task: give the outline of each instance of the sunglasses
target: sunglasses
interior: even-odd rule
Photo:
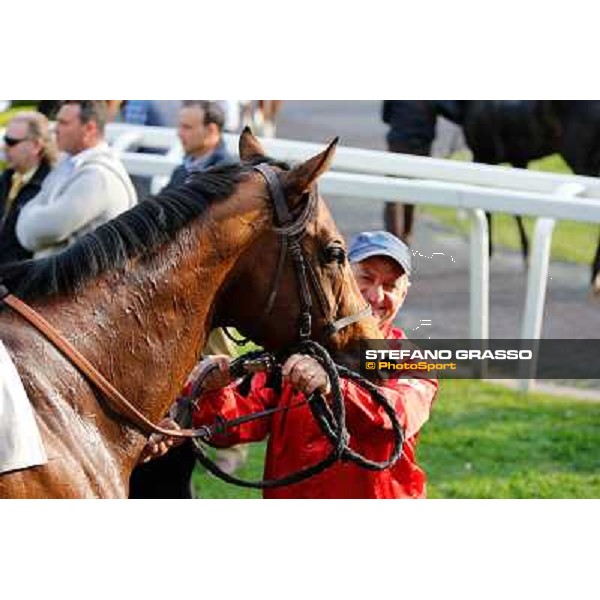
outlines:
[[[21,138],[21,139],[8,136],[5,135],[3,139],[4,142],[7,147],[13,147],[19,144],[20,143],[28,140],[28,138]]]

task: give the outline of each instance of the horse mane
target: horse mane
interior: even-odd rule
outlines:
[[[172,240],[181,229],[193,220],[203,215],[210,204],[230,197],[243,176],[248,173],[255,164],[265,162],[287,170],[289,166],[285,163],[264,157],[257,157],[250,162],[229,164],[191,175],[182,186],[165,190],[140,202],[134,207],[88,233],[59,253],[41,259],[20,261],[0,266],[0,282],[12,293],[24,299],[31,299],[77,292],[87,282],[106,272],[123,268],[129,259],[151,256],[163,244]]]

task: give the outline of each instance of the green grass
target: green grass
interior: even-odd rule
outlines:
[[[598,241],[598,226],[593,224],[565,221],[561,221],[555,226],[551,250],[553,259],[584,264],[588,264],[592,262]],[[503,247],[520,251],[521,247],[517,226],[514,217],[501,214],[495,214],[493,219],[492,232],[495,247]],[[464,235],[468,234],[470,227],[469,220],[460,220],[455,209],[425,205],[423,210],[447,227]],[[541,160],[532,162],[529,168],[533,170],[561,173],[573,173],[559,155],[552,155]],[[534,218],[524,218],[525,226],[531,242],[535,222]],[[463,159],[462,154],[458,159]]]
[[[219,499],[262,498],[262,493],[260,490],[248,489],[227,484],[209,474],[202,468],[197,465],[193,477],[193,482],[196,492],[197,497],[205,499]],[[247,463],[234,475],[244,479],[255,480],[260,480],[262,477],[266,443],[251,444]],[[214,451],[211,456],[214,458]]]
[[[500,386],[467,380],[459,381],[444,381],[430,421],[424,427],[419,447],[419,462],[428,474],[428,495],[432,498],[600,498],[600,403],[570,400],[534,393],[527,396]],[[206,498],[258,498],[262,494],[227,485],[197,470],[194,480],[199,496]],[[261,478],[265,444],[258,444],[251,449],[249,462],[240,474],[246,477]]]
[[[538,394],[524,395],[502,387],[467,380],[443,382],[443,390],[430,422],[424,427],[419,459],[429,476],[429,496],[435,498],[600,498],[600,404],[559,398]]]

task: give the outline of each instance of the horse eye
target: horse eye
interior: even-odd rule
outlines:
[[[334,263],[338,263],[339,265],[343,265],[346,258],[346,254],[344,248],[338,245],[330,245],[325,248],[324,256],[326,264]]]

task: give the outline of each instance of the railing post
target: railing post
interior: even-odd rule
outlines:
[[[487,220],[483,209],[474,209],[470,211],[471,219],[470,244],[470,317],[469,330],[471,339],[489,339],[489,234]]]
[[[531,260],[528,276],[524,311],[521,332],[521,339],[539,340],[541,336],[543,316],[547,285],[552,236],[555,223],[555,219],[549,218],[539,218],[536,222],[532,247]],[[556,195],[566,199],[573,198],[584,191],[585,187],[578,183],[566,183],[557,188]],[[522,373],[519,384],[520,390],[527,392],[533,387],[534,381],[533,377],[525,378]],[[529,374],[534,375],[536,364],[532,363],[529,367]]]

